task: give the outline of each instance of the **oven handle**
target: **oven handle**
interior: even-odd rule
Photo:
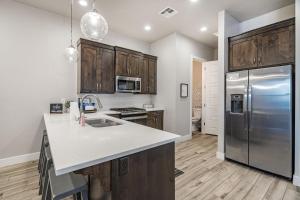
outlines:
[[[136,116],[130,117],[120,118],[127,121],[139,119],[147,119],[147,115],[143,115],[141,116]]]

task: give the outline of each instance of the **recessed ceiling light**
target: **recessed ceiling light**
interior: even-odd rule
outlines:
[[[149,31],[153,28],[149,25],[146,25],[144,28],[145,31]]]
[[[198,2],[198,0],[190,0],[190,2],[194,2],[192,3],[197,2]]]
[[[86,7],[88,4],[88,0],[78,0],[78,2],[81,6]]]
[[[205,26],[204,26],[203,27],[202,26],[200,30],[201,32],[205,32],[209,29]]]

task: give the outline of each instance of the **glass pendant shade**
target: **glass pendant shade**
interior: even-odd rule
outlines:
[[[93,11],[87,12],[81,19],[81,23],[80,23],[82,34],[83,32],[84,36],[88,38],[93,40],[100,41],[107,35],[108,31],[108,26],[107,22],[103,16],[102,16],[94,9]]]
[[[76,62],[77,58],[77,52],[76,48],[72,45],[70,46],[67,48],[66,48],[65,52],[65,56],[69,63],[73,63]]]

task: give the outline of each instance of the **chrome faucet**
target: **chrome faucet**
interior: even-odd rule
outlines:
[[[83,103],[85,99],[91,99],[89,100],[94,99],[95,99],[97,103],[97,111],[98,111],[103,108],[103,105],[102,105],[100,100],[99,97],[98,97],[95,95],[91,94],[87,94],[83,96],[82,99],[82,103]]]

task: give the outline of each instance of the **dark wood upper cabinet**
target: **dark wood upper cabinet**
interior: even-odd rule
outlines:
[[[141,79],[141,94],[157,94],[157,57],[149,55],[143,54],[139,52],[119,47],[114,47],[104,44],[82,39],[80,39],[77,44],[78,52],[79,50],[78,63],[78,87],[79,93],[115,93],[115,76],[140,77]]]
[[[261,66],[275,65],[279,63],[281,64],[290,63],[294,62],[295,58],[295,34],[295,27],[293,26],[289,26],[287,27],[279,28],[279,29],[258,35],[259,46],[258,51],[258,65]]]
[[[115,68],[114,67],[115,55],[114,48],[111,46],[90,41],[81,38],[78,42],[78,49],[79,53],[78,62],[78,88],[80,93],[114,93]]]
[[[144,94],[156,94],[157,92],[157,57],[149,55],[123,48],[119,47],[115,47],[116,51],[116,74],[117,76],[140,77],[141,79],[141,93]]]
[[[147,56],[148,60],[148,84],[149,94],[156,94],[157,92],[157,58],[152,56]]]
[[[143,57],[143,55],[142,53],[127,49],[119,47],[115,47],[116,53],[116,75],[119,76],[138,77],[139,77],[140,73],[139,71],[140,69]]]
[[[142,80],[141,81],[141,93],[144,94],[148,94],[149,92],[149,66],[148,68],[149,64],[149,59],[145,57],[143,57],[142,64],[140,68],[140,76]]]
[[[98,59],[102,62],[100,64],[99,62],[100,68],[101,80],[99,80],[99,82],[101,85],[99,86],[99,90],[104,93],[114,93],[115,89],[115,70],[114,65],[115,53],[113,50],[107,49],[99,49],[100,52],[101,50],[101,59]]]
[[[129,54],[126,52],[121,51],[117,50],[116,51],[116,65],[115,67],[116,71],[116,75],[119,76],[127,76],[128,74],[128,69],[127,67]]]
[[[97,52],[98,54],[97,47],[96,47],[88,45],[82,44],[79,49],[79,54],[81,58],[81,62],[77,64],[82,66],[79,69],[79,73],[82,75],[78,78],[81,80],[80,89],[80,93],[84,93],[97,92],[97,87],[95,83],[97,82],[97,74],[96,76],[97,68]]]
[[[230,45],[230,66],[232,70],[252,68],[257,66],[257,41],[256,37],[249,37],[251,38],[246,38],[232,42]]]
[[[129,54],[128,65],[127,64],[128,70],[128,76],[133,77],[140,77],[140,68],[142,68],[142,66],[143,54],[137,53],[133,53],[135,54]]]
[[[289,64],[293,64],[295,60],[295,19],[290,19],[288,20],[271,25],[255,30],[236,36],[229,38],[229,71],[257,68],[265,67],[269,67],[278,65]]]

